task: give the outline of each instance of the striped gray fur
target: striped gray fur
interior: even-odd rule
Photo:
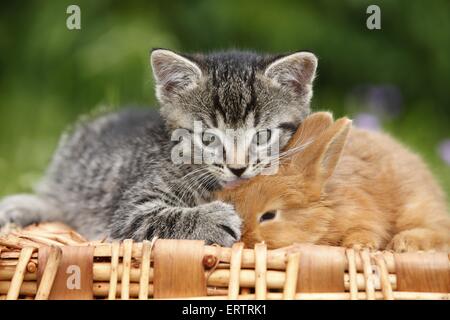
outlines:
[[[282,55],[260,54],[236,51],[187,55],[177,54],[169,50],[157,49],[152,52],[151,61],[156,82],[156,93],[160,106],[160,113],[147,109],[127,109],[80,121],[63,136],[44,177],[33,195],[15,195],[4,198],[0,203],[0,226],[10,222],[25,225],[38,221],[59,220],[68,223],[86,236],[93,239],[105,237],[112,239],[132,238],[138,241],[156,236],[164,238],[202,239],[206,242],[229,246],[240,238],[241,221],[231,205],[212,199],[213,192],[239,178],[249,178],[261,172],[261,165],[247,163],[236,166],[224,164],[174,164],[171,158],[171,151],[176,142],[171,140],[171,133],[178,128],[193,130],[193,121],[200,121],[205,128],[213,128],[222,132],[228,129],[242,130],[272,128],[278,130],[281,147],[286,143],[299,124],[308,114],[317,61],[313,54],[305,52]],[[194,148],[204,148],[194,144]]]

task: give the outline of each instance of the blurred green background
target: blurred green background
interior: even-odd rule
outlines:
[[[0,13],[0,195],[29,191],[43,173],[62,131],[82,114],[91,112],[103,107],[116,108],[125,105],[156,106],[149,63],[149,52],[152,47],[162,47],[188,52],[235,48],[272,52],[285,52],[305,49],[315,52],[319,58],[319,74],[315,84],[314,110],[332,110],[337,115],[350,114],[358,125],[373,128],[384,128],[424,157],[449,195],[450,192],[450,2],[446,0],[424,1],[263,1],[106,1],[3,1]],[[67,30],[66,25],[66,7],[75,3],[81,7],[81,30]],[[366,29],[366,6],[377,3],[381,9],[381,30]]]

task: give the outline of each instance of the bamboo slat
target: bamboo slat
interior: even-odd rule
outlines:
[[[34,248],[30,247],[26,247],[21,250],[21,254],[20,254],[16,269],[10,284],[6,298],[8,300],[16,300],[19,296],[21,287],[24,279],[24,275],[29,261],[34,250]]]
[[[132,252],[132,248],[133,242],[131,239],[127,239],[125,240],[124,241],[124,245],[123,266],[123,271],[121,281],[121,299],[126,300],[129,298],[130,275],[131,264]]]
[[[48,258],[46,267],[44,271],[41,279],[41,283],[37,291],[35,298],[37,300],[47,300],[50,294],[51,289],[55,279],[62,254],[62,250],[57,247],[52,247]]]
[[[350,299],[353,300],[357,300],[358,295],[357,274],[356,262],[355,257],[355,253],[353,249],[347,249],[346,252],[347,259],[348,263],[349,283]]]
[[[366,295],[368,300],[375,300],[375,288],[373,278],[373,272],[369,253],[367,250],[364,250],[360,251],[361,258],[363,262],[364,276],[365,281]]]
[[[261,300],[265,300],[267,288],[267,246],[262,243],[255,245],[255,289],[256,299]]]
[[[140,269],[139,288],[139,299],[142,300],[148,299],[148,289],[150,278],[150,272],[151,264],[150,266],[151,249],[152,245],[150,241],[144,240],[142,247],[142,257]]]
[[[286,258],[289,252],[295,252],[297,245],[292,248],[290,247],[274,250],[267,251],[267,268],[277,270],[286,270]],[[216,255],[221,262],[218,267],[222,266],[229,269],[231,254],[231,248],[220,248],[220,250],[214,246],[205,246],[204,251],[205,255]],[[111,258],[111,243],[101,243],[95,245],[94,253],[94,257],[99,258]],[[242,268],[255,268],[255,259],[253,249],[244,249],[242,255]],[[381,253],[385,259],[389,273],[395,273],[395,262],[392,252],[384,251],[379,253]],[[19,255],[19,252],[15,251],[0,252],[0,259],[17,259]],[[132,258],[139,259],[142,251],[142,243],[134,243],[132,251]],[[363,271],[363,265],[360,257],[356,254],[355,258],[356,264],[356,269],[359,271]],[[123,256],[123,244],[120,244],[119,254]],[[5,239],[0,238],[0,245],[6,245],[6,241],[2,242]],[[32,258],[36,258],[38,254],[33,254]],[[37,249],[39,245],[34,244]],[[348,265],[346,267],[348,271]],[[83,245],[88,245],[88,243]],[[20,249],[21,247],[16,247]]]
[[[239,280],[242,260],[243,248],[243,243],[235,243],[232,248],[232,253],[230,261],[230,272],[228,290],[228,299],[236,299],[239,294],[240,284]]]
[[[115,242],[111,245],[111,264],[110,268],[106,273],[106,275],[103,280],[110,279],[110,282],[108,298],[110,300],[115,300],[116,296],[116,292],[118,276],[119,276],[118,272],[119,258],[119,251],[120,247],[119,243]],[[121,268],[121,272],[120,274],[121,276],[123,270]],[[93,272],[95,273],[95,266]]]
[[[299,266],[295,264],[290,267],[289,262],[286,272],[275,270],[266,270],[266,285],[267,289],[283,289],[284,283],[292,283],[288,276],[291,269]],[[226,269],[215,269],[208,277],[207,282],[209,286],[225,287],[229,284],[230,270]],[[94,282],[104,282],[109,281],[112,274],[112,267],[106,262],[94,263],[93,270],[93,278]],[[254,288],[256,281],[255,271],[251,269],[240,269],[239,280],[241,287],[248,288]],[[350,290],[351,283],[359,290],[365,290],[365,281],[364,274],[360,273],[355,274],[355,279],[352,283],[349,273],[345,273],[343,278],[345,289]],[[15,269],[8,267],[8,269],[0,269],[0,281],[11,281]],[[140,268],[130,268],[130,283],[140,283]],[[396,283],[397,279],[395,274],[388,274],[387,277],[393,289],[396,290]],[[36,273],[25,273],[24,281],[36,281]],[[122,278],[123,265],[118,262],[115,273],[118,278]],[[374,280],[376,290],[380,290],[380,280],[377,275]],[[153,280],[153,268],[149,268],[149,274],[148,280],[151,284]],[[289,255],[289,259],[295,258],[298,254]],[[110,281],[110,284],[117,283],[117,281]],[[293,291],[297,287],[294,284]]]
[[[288,257],[288,259],[286,271],[286,276],[284,281],[285,285],[284,284],[283,299],[286,300],[291,300],[295,298],[296,289],[297,285],[298,270],[300,257],[299,253],[294,253]]]
[[[414,292],[393,292],[394,300],[450,300],[450,295],[447,293]],[[296,293],[294,299],[297,300],[350,300],[350,293],[346,292],[340,293]],[[204,300],[224,300],[228,298],[225,296],[212,296],[210,297],[192,297],[187,299],[195,300],[199,299]],[[282,293],[271,293],[273,292],[267,294],[267,300],[282,300]],[[255,294],[249,294],[247,295],[239,295],[237,300],[255,300]],[[357,298],[359,300],[368,300],[366,292],[359,292]],[[375,292],[375,300],[382,300],[383,296],[382,292]]]
[[[385,301],[386,300],[392,300],[394,299],[392,291],[392,285],[389,279],[386,264],[383,257],[377,253],[374,257],[374,258],[379,269],[380,278],[381,282],[381,289],[383,293]]]

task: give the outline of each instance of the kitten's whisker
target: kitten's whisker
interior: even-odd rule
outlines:
[[[202,182],[205,178],[209,178],[211,177],[211,173],[205,169],[205,172],[200,173],[198,176],[193,176],[183,182],[183,188],[184,186],[183,192],[182,192],[180,197],[183,198],[190,193],[192,194],[190,195],[194,195],[197,190],[197,192],[201,191],[204,192],[203,188],[202,187]]]

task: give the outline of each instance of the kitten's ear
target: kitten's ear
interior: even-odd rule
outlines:
[[[309,145],[293,159],[296,167],[301,169],[308,178],[320,183],[325,182],[333,173],[339,160],[350,132],[352,121],[347,118],[340,118],[332,125],[321,134]]]
[[[298,53],[291,54],[278,59],[271,63],[266,69],[264,73],[265,76],[271,79],[276,83],[287,88],[297,95],[306,95],[309,103],[312,93],[312,83],[316,75],[317,63],[317,58],[313,53],[307,52],[296,52]]]
[[[152,50],[151,57],[151,63],[156,83],[156,94],[158,99],[162,102],[173,97],[174,94],[182,93],[184,90],[195,87],[202,75],[201,70],[196,63],[188,59],[169,50],[161,49]]]

